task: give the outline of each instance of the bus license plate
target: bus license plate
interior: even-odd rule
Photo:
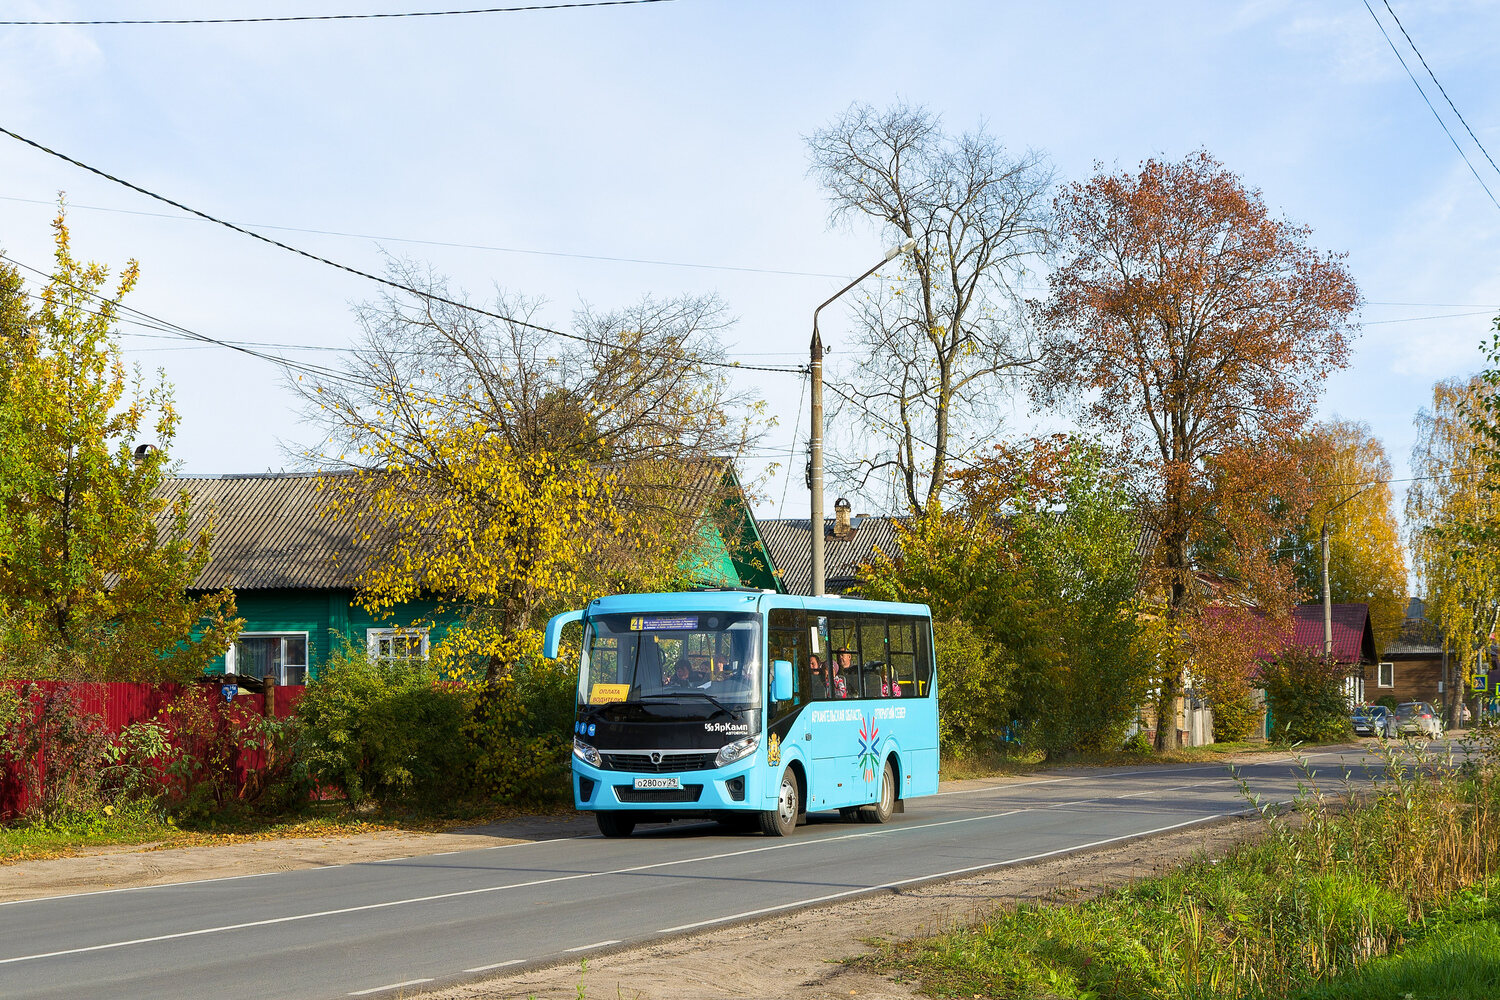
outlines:
[[[659,790],[666,789],[677,790],[681,788],[680,779],[676,777],[636,777],[634,781],[634,789],[639,790]]]

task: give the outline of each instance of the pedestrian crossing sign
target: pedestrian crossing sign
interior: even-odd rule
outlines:
[[[1480,674],[1475,676],[1473,683],[1473,690],[1477,692],[1484,692],[1488,690],[1488,678],[1486,674]]]

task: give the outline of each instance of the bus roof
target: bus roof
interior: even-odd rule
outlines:
[[[668,593],[620,594],[597,598],[588,605],[587,613],[591,615],[634,612],[647,613],[686,610],[721,611],[782,608],[795,608],[832,614],[859,612],[894,613],[930,617],[930,610],[926,604],[887,602],[830,596],[816,597],[736,590],[704,590]]]

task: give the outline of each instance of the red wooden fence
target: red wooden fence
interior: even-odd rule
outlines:
[[[82,715],[97,720],[95,724],[106,733],[114,735],[132,724],[151,720],[186,693],[205,688],[216,697],[220,696],[220,686],[209,684],[107,682],[70,684],[66,682],[39,681],[35,682],[0,681],[0,689],[18,690],[30,683],[34,698],[63,688],[71,688],[73,700]],[[0,820],[20,812],[26,807],[26,792],[20,777],[6,761],[0,759]],[[273,717],[284,718],[295,715],[297,706],[305,691],[305,686],[276,686],[273,701]],[[232,701],[237,707],[255,715],[265,716],[265,695],[246,692],[236,694]],[[257,761],[245,760],[245,765],[258,766]]]

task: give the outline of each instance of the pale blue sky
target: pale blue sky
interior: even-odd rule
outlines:
[[[152,189],[238,223],[370,234],[386,241],[265,230],[269,234],[365,269],[380,270],[382,249],[423,259],[481,297],[494,285],[549,300],[545,319],[564,324],[578,301],[620,306],[642,295],[717,291],[739,319],[728,340],[747,363],[795,363],[805,350],[812,309],[839,280],[423,245],[408,240],[828,274],[856,274],[883,253],[882,237],[868,229],[829,230],[823,197],[808,176],[802,139],[853,101],[924,103],[958,131],[983,122],[1010,147],[1045,151],[1063,181],[1086,178],[1096,160],[1113,168],[1205,147],[1261,190],[1274,211],[1312,226],[1316,245],[1343,251],[1368,303],[1352,366],[1331,380],[1322,410],[1371,423],[1404,475],[1413,418],[1435,379],[1470,371],[1500,297],[1500,215],[1442,133],[1360,1],[1205,3],[757,2],[681,0],[652,6],[408,20],[202,27],[0,28],[0,124]],[[0,247],[25,264],[48,265],[50,198],[66,190],[77,252],[116,264],[135,255],[144,274],[131,305],[218,338],[341,347],[354,335],[349,304],[375,295],[370,284],[196,221],[123,213],[172,211],[0,136]],[[173,342],[127,336],[128,358],[168,371],[185,421],[173,452],[188,473],[257,471],[286,465],[280,443],[306,441],[275,367],[220,350],[161,350]],[[1500,94],[1493,55],[1500,15],[1496,2],[1391,2],[1480,140],[1500,159]],[[440,9],[432,0],[238,0],[210,5],[147,0],[53,3],[6,2],[4,18],[155,17]],[[745,374],[781,417],[764,450],[786,454],[801,387],[797,376]],[[761,514],[781,511],[784,477],[763,478]],[[836,364],[850,327],[840,313],[824,320]],[[1045,421],[1017,405],[1006,429],[1021,434]],[[1497,198],[1500,179],[1452,122]],[[783,513],[806,516],[799,470]]]

